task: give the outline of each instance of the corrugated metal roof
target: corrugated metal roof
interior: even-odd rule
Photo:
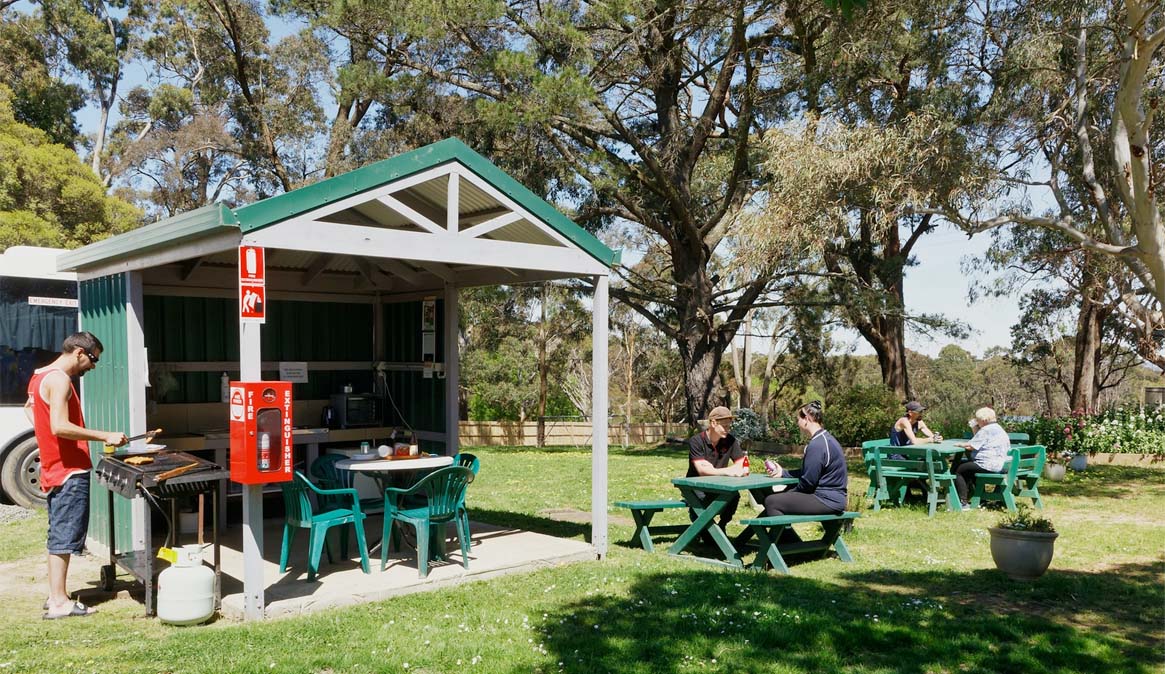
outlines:
[[[546,202],[457,139],[452,138],[259,202],[232,210],[220,204],[206,206],[60,255],[57,268],[64,271],[95,269],[162,249],[179,252],[182,246],[227,230],[251,232],[455,161],[491,187],[606,266],[616,265],[620,256]],[[444,228],[448,195],[448,173],[391,194],[395,198]],[[424,230],[381,201],[372,199],[320,219],[328,222],[419,231]],[[459,182],[460,221],[464,229],[510,211],[497,199],[465,178]],[[560,245],[531,221],[513,223],[488,234],[488,238],[504,241]],[[232,252],[211,255],[217,261],[233,264]],[[337,259],[329,269],[345,266],[355,270],[355,264]]]
[[[620,256],[552,206],[456,138],[450,138],[380,162],[240,208],[235,211],[240,227],[244,233],[260,229],[381,186],[454,161],[459,163],[593,257],[608,267],[617,263]],[[435,199],[440,190],[440,179],[410,188],[415,195],[434,199],[433,203],[444,204],[445,196]],[[472,200],[485,207],[488,198],[463,181],[459,189],[469,193]]]
[[[223,204],[212,204],[85,246],[79,249],[64,253],[57,258],[58,269],[62,271],[75,271],[131,257],[162,248],[173,248],[187,242],[196,240],[221,231],[232,229],[237,230],[239,225],[234,213]]]

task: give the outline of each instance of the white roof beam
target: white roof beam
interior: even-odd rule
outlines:
[[[331,254],[322,254],[316,256],[312,263],[302,276],[301,285],[308,286],[326,269],[327,265],[331,263],[335,256]]]
[[[521,213],[529,221],[536,224],[541,230],[564,246],[573,247],[573,244],[555,229],[546,225],[523,208],[516,202],[498,190],[494,186],[459,164],[454,164],[454,170],[463,178],[502,205],[515,212]]]
[[[483,265],[582,275],[608,273],[609,269],[587,253],[577,248],[432,234],[412,231],[370,228],[331,223],[326,226],[308,219],[294,219],[251,232],[243,240],[252,245],[278,245],[282,248],[368,257],[370,251],[380,251],[395,258],[418,262],[439,262],[451,265]]]
[[[471,227],[463,231],[462,235],[467,237],[476,238],[505,226],[523,219],[522,214],[514,212],[510,212],[496,217]]]
[[[447,191],[446,216],[446,229],[451,234],[457,234],[459,227],[460,204],[459,195],[459,189],[460,183],[458,174],[455,171],[448,176]]]
[[[354,262],[363,277],[374,287],[381,289],[387,290],[391,289],[392,279],[388,277],[374,265],[364,258],[359,257],[355,257]]]
[[[449,283],[455,283],[457,275],[451,268],[444,264],[436,262],[420,262],[420,266],[430,272]]]
[[[205,256],[201,256],[192,259],[183,264],[181,274],[181,278],[183,281],[187,281],[201,265],[206,260]]]
[[[435,234],[444,233],[445,229],[439,226],[432,220],[393,196],[389,195],[378,196],[378,200],[386,206],[402,215],[415,224],[428,231]]]
[[[380,264],[386,271],[400,278],[410,285],[417,286],[420,280],[418,273],[403,263],[393,259],[385,258],[379,258]]]

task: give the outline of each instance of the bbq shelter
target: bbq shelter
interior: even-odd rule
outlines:
[[[385,400],[382,426],[413,428],[424,449],[452,455],[458,451],[458,289],[581,277],[593,286],[592,548],[600,559],[606,552],[608,274],[620,256],[458,139],[449,139],[238,209],[212,204],[60,255],[57,269],[76,272],[80,281],[81,327],[98,335],[106,347],[99,367],[82,378],[83,408],[88,426],[137,434],[161,425],[180,448],[219,447],[219,459],[225,458],[227,406],[220,398],[221,375],[240,381],[278,380],[281,364],[305,365],[308,380],[293,384],[295,426],[318,426],[331,394],[346,390],[382,392]],[[262,531],[263,485],[242,485],[245,617],[263,617]],[[240,298],[240,246],[260,247],[264,259],[263,323],[243,318],[255,305]],[[142,549],[143,506],[117,496],[114,504],[117,549]],[[103,547],[109,545],[106,491],[94,482],[90,539]],[[335,432],[332,439],[354,439],[360,434]],[[91,443],[95,463],[102,449]]]

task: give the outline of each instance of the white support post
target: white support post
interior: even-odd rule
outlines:
[[[263,506],[262,501],[263,485],[243,485],[243,551],[244,571],[243,576],[244,604],[244,615],[246,620],[258,620],[264,618],[265,588],[263,573]],[[240,381],[261,381],[261,324],[240,321]]]
[[[142,274],[139,270],[124,273],[126,296],[126,334],[129,416],[128,435],[137,435],[147,430],[145,385],[148,365],[146,359],[144,333],[144,308]],[[131,513],[133,550],[148,550],[149,546],[145,540],[145,517],[149,516],[147,505],[144,498],[138,497],[131,501]]]
[[[453,456],[459,452],[459,352],[458,345],[459,323],[458,290],[456,286],[447,282],[444,287],[444,305],[445,385],[446,455]]]
[[[608,456],[608,304],[609,279],[607,275],[596,276],[593,299],[592,350],[592,543],[599,558],[605,558],[608,545],[608,503],[607,488]]]

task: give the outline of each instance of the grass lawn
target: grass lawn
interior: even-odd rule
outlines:
[[[998,516],[997,512],[941,513],[929,520],[923,506],[865,512],[846,541],[857,562],[848,565],[832,559],[794,564],[791,576],[720,569],[666,556],[667,538],[653,555],[626,546],[633,527],[626,513],[613,510],[609,559],[548,569],[297,618],[253,624],[220,621],[200,627],[175,628],[144,617],[140,603],[122,595],[108,598],[94,618],[42,621],[44,516],[0,526],[0,672],[556,672],[847,672],[851,673],[1040,672],[1165,672],[1165,470],[1096,465],[1059,483],[1044,482],[1045,512],[1061,533],[1050,572],[1036,583],[1013,583],[992,567],[986,530]],[[576,450],[476,449],[483,468],[468,497],[473,518],[579,539],[589,536],[589,525],[560,520],[552,511],[590,511],[590,454]],[[668,479],[685,471],[686,454],[671,448],[611,452],[609,500],[678,496]],[[851,464],[850,492],[865,492],[866,482],[860,466]],[[686,523],[686,512],[668,511],[656,516],[661,523]],[[71,575],[72,590],[94,584],[96,577]]]

